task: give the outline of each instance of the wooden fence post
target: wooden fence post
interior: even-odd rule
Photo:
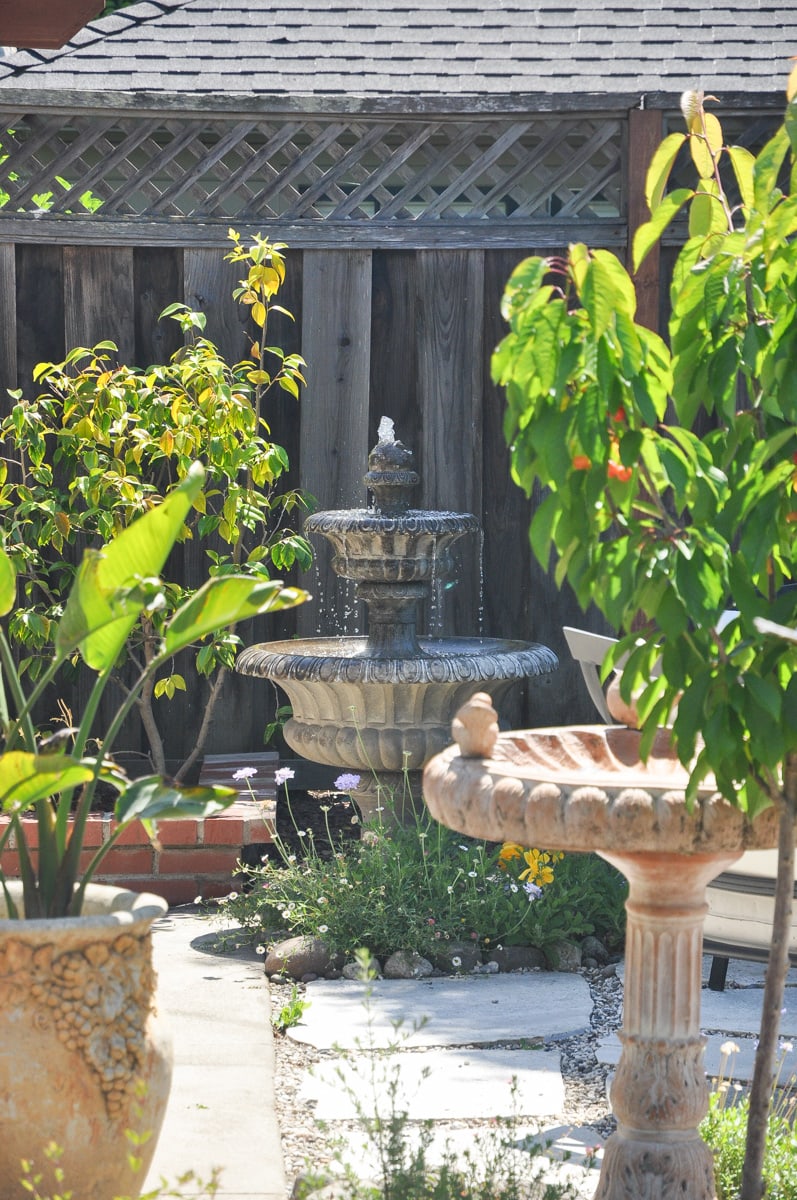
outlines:
[[[639,108],[629,111],[627,192],[628,198],[628,228],[627,263],[629,271],[633,270],[632,251],[635,232],[650,216],[645,197],[645,177],[653,154],[661,140],[663,129],[663,115],[660,110]],[[638,301],[637,319],[639,323],[655,331],[659,329],[660,291],[660,252],[658,242],[651,250],[635,276]]]

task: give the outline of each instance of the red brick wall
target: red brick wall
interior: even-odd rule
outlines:
[[[269,843],[273,838],[275,807],[241,798],[222,813],[202,820],[179,819],[161,822],[158,827],[158,844],[153,846],[138,823],[125,829],[102,863],[94,880],[138,891],[150,891],[162,896],[171,904],[190,903],[200,896],[205,899],[226,895],[232,888],[232,879],[243,848],[254,843]],[[81,866],[87,865],[96,848],[108,841],[115,823],[109,814],[92,814],[88,820]],[[0,865],[7,876],[13,878],[18,872],[18,855],[15,842],[11,839],[0,857]],[[23,822],[28,847],[34,848],[36,843],[36,821],[28,817]],[[9,818],[0,818],[1,832]]]

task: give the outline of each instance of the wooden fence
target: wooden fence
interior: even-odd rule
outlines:
[[[644,217],[640,186],[650,153],[666,126],[666,113],[614,111],[592,119],[592,170],[582,142],[579,168],[583,197],[561,216],[562,181],[569,152],[535,174],[538,193],[561,198],[542,215],[512,219],[519,205],[517,189],[497,217],[477,208],[498,184],[474,186],[478,172],[472,153],[464,166],[450,151],[461,177],[432,187],[430,156],[415,168],[423,183],[407,184],[408,151],[392,169],[404,182],[391,188],[426,195],[424,214],[408,207],[379,223],[363,198],[341,184],[341,161],[352,161],[353,147],[340,135],[330,171],[337,182],[322,207],[318,157],[302,195],[312,186],[315,209],[257,218],[252,176],[274,129],[247,143],[246,202],[231,222],[245,235],[256,230],[289,243],[283,302],[296,318],[275,321],[274,341],[308,359],[307,385],[298,404],[280,392],[267,413],[273,437],[290,452],[292,482],[310,491],[322,508],[360,507],[367,499],[362,479],[381,415],[393,418],[398,436],[414,450],[420,478],[417,506],[475,513],[484,535],[460,546],[458,573],[431,614],[436,632],[520,638],[548,644],[562,657],[560,672],[520,688],[503,715],[515,726],[593,720],[595,715],[561,637],[563,623],[600,627],[593,613],[585,617],[531,557],[526,534],[533,505],[512,483],[502,428],[504,401],[490,379],[490,355],[503,333],[499,301],[512,267],[530,252],[549,253],[578,238],[624,253],[635,224]],[[117,199],[107,192],[108,214],[31,213],[11,203],[0,214],[0,384],[32,394],[31,373],[37,361],[59,361],[68,348],[110,338],[118,344],[121,359],[141,366],[166,359],[178,346],[178,327],[157,314],[177,298],[207,313],[207,333],[233,362],[244,355],[249,340],[231,293],[240,269],[224,260],[226,221],[201,213],[224,180],[204,181],[199,211],[156,218],[146,212],[119,214],[133,191],[147,192],[137,175],[119,170],[121,142],[134,140],[128,112],[116,141]],[[321,546],[316,567],[303,582],[315,599],[293,613],[245,629],[246,640],[363,630],[350,590],[333,577]],[[269,684],[232,679],[207,750],[218,752],[257,749],[275,697]],[[0,119],[13,128],[14,154],[0,186],[35,191],[29,165],[35,159],[44,180],[67,167],[42,152],[47,114],[29,102],[24,113],[10,107]],[[560,118],[526,114],[526,159],[518,151],[517,117],[505,118],[514,131],[495,125],[481,152],[492,164],[500,160],[504,194],[522,172],[522,163],[563,137]],[[198,681],[185,702],[178,696],[167,719],[169,755],[180,759],[192,745]],[[647,321],[655,325],[661,301],[660,264],[652,255],[640,288]],[[72,179],[89,168],[76,162],[80,118],[101,120],[94,106],[67,114],[78,132],[58,142],[69,147]],[[386,187],[386,159],[369,160],[373,195]],[[379,141],[360,116],[356,134],[372,156]],[[188,547],[183,568],[196,580],[204,567]],[[460,115],[447,145],[468,146]],[[175,194],[181,173],[172,170],[158,195]],[[332,135],[314,121],[310,134],[328,149]],[[102,198],[103,173],[95,163],[91,180],[94,193]],[[307,141],[294,136],[296,155],[308,162]],[[468,192],[470,208],[463,217],[452,210]],[[103,113],[101,133],[107,143],[113,114]],[[296,160],[281,173],[296,182]],[[154,141],[163,173],[163,137]],[[439,197],[448,189],[450,204],[446,211]],[[438,113],[435,137],[446,122]],[[569,131],[580,118],[567,114]]]

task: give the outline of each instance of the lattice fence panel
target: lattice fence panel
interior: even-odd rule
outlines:
[[[310,117],[250,115],[230,118],[119,113],[54,115],[6,110],[1,126],[0,202],[10,212],[97,213],[118,218],[179,218],[185,220],[347,220],[356,222],[513,221],[563,216],[616,217],[621,213],[621,150],[623,126],[621,119],[580,115],[572,117]]]

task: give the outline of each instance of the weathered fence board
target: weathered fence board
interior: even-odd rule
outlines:
[[[425,251],[418,254],[418,389],[422,407],[422,444],[416,447],[421,476],[421,495],[423,508],[482,514],[483,285],[484,259],[482,251]],[[432,611],[429,625],[432,632],[476,635],[479,623],[479,546],[477,538],[464,538],[455,545],[455,558],[460,565],[456,578],[438,585],[437,612]]]
[[[65,305],[63,248],[49,245],[32,245],[17,248],[16,262],[17,312],[17,357],[18,377],[16,381],[8,381],[7,386],[19,386],[30,396],[32,387],[31,379],[34,366],[41,361],[61,362],[66,352],[64,309]]]
[[[301,451],[300,474],[302,486],[317,498],[320,509],[362,507],[366,498],[362,481],[368,450],[369,378],[371,346],[371,253],[329,251],[305,251],[303,269],[302,346],[308,362],[307,387],[301,402]],[[328,547],[317,546],[318,567],[313,576],[314,599],[297,613],[297,628],[305,636],[320,632],[331,636],[350,626],[355,603],[353,585],[330,575]]]
[[[87,250],[66,246],[64,250],[65,339],[67,347],[82,345],[90,347],[102,340],[111,339],[118,347],[118,362],[132,362],[135,355],[135,332],[133,284],[133,250],[128,248],[93,247]]]

